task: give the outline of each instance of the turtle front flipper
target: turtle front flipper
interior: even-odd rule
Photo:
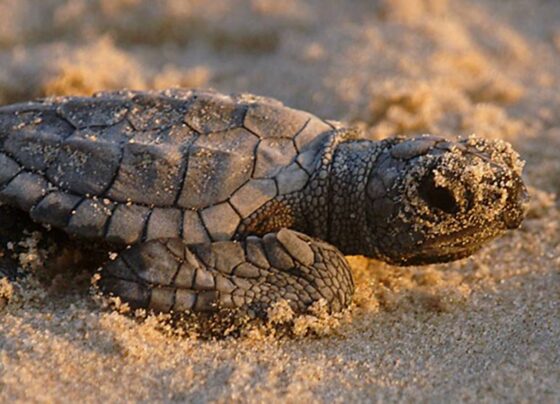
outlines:
[[[148,308],[158,312],[214,312],[224,308],[248,310],[263,318],[266,314],[266,309],[277,301],[286,300],[295,312],[302,312],[314,302],[324,299],[331,311],[339,311],[350,304],[354,288],[353,281],[349,266],[343,255],[335,247],[291,230],[284,229],[258,237],[251,236],[241,242],[225,241],[194,245],[189,245],[177,238],[153,240],[133,246],[103,268],[99,284],[103,292],[120,297],[134,308]]]

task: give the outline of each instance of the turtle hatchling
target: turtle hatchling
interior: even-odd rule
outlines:
[[[527,193],[521,177],[523,162],[507,142],[471,137],[454,141],[427,135],[412,138],[396,137],[378,141],[368,140],[358,131],[286,106],[273,99],[246,94],[228,95],[203,90],[167,90],[148,92],[123,91],[98,93],[92,97],[55,97],[0,107],[0,203],[26,211],[33,221],[63,230],[73,237],[101,242],[120,254],[102,267],[98,284],[104,294],[117,296],[134,308],[146,308],[158,312],[216,312],[223,309],[237,309],[265,317],[270,305],[285,299],[295,312],[303,312],[315,302],[323,300],[332,312],[348,307],[355,288],[346,255],[361,255],[399,265],[415,265],[450,261],[466,257],[506,230],[519,227],[526,211]]]

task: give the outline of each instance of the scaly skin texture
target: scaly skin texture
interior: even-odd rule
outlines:
[[[522,162],[507,143],[473,138],[453,142],[430,136],[369,141],[351,129],[340,129],[312,115],[286,107],[274,100],[245,94],[229,96],[207,91],[170,90],[163,92],[131,92],[103,93],[90,98],[55,98],[0,108],[0,202],[27,211],[33,220],[59,228],[76,237],[105,241],[117,247],[133,246],[105,266],[99,284],[106,293],[118,295],[135,307],[146,307],[158,311],[215,311],[223,308],[245,310],[263,317],[272,303],[284,299],[299,313],[322,298],[333,311],[349,305],[353,291],[352,276],[343,254],[360,254],[402,265],[442,262],[465,257],[505,230],[518,227],[523,219],[527,195],[521,179]]]

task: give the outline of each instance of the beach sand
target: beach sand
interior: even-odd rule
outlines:
[[[25,252],[18,258],[31,275],[17,282],[0,281],[0,402],[186,401],[191,402],[367,402],[384,401],[560,402],[560,204],[556,196],[560,191],[560,4],[554,0],[400,0],[396,1],[274,0],[232,1],[132,0],[3,0],[0,4],[0,104],[53,94],[90,94],[95,91],[122,88],[211,87],[224,92],[245,91],[278,98],[285,104],[360,127],[369,138],[426,133],[448,136],[473,134],[510,141],[527,162],[524,174],[532,196],[529,214],[521,229],[507,234],[472,257],[451,264],[401,268],[360,257],[351,257],[357,290],[351,311],[335,318],[312,316],[297,319],[288,336],[280,336],[265,325],[245,329],[240,337],[211,340],[181,333],[153,316],[142,321],[98,305],[89,293],[89,272],[79,267],[55,273],[44,269],[44,250],[37,247],[38,234],[13,239]]]

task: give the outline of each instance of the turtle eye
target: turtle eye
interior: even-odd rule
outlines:
[[[459,212],[459,207],[452,192],[447,188],[436,185],[434,180],[433,175],[427,175],[422,181],[419,188],[419,195],[431,208],[435,208],[449,214],[453,214]]]

